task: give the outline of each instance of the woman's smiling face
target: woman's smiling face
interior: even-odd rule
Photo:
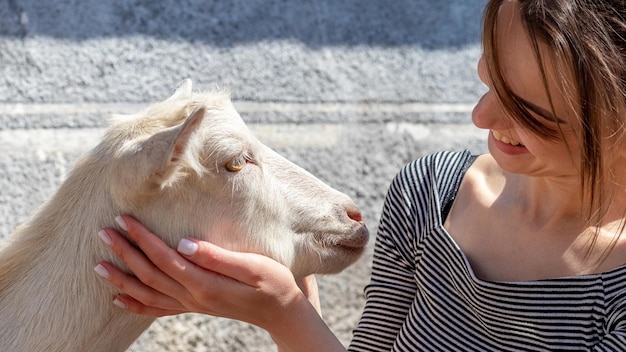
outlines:
[[[556,134],[565,137],[552,140],[540,136],[515,122],[510,113],[505,111],[498,99],[488,72],[484,56],[478,62],[478,75],[489,90],[480,100],[474,109],[472,115],[473,122],[477,127],[490,130],[488,144],[490,153],[503,169],[510,172],[535,176],[579,176],[580,151],[576,136],[576,113],[564,96],[560,77],[555,70],[548,46],[539,43],[547,85],[547,89],[542,75],[541,68],[528,35],[523,25],[517,1],[510,0],[504,2],[500,8],[497,27],[498,55],[503,76],[513,92],[537,121],[547,129],[562,131]]]

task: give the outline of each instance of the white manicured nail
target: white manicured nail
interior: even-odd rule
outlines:
[[[98,265],[94,267],[94,271],[100,276],[106,279],[108,279],[110,275],[110,273],[102,264],[98,264]]]
[[[112,242],[111,238],[110,237],[105,230],[100,230],[98,233],[98,237],[108,246],[110,246]]]
[[[122,309],[127,309],[127,305],[123,302],[117,298],[115,298],[113,302],[113,304]]]
[[[185,255],[189,256],[193,255],[197,251],[198,247],[197,243],[194,242],[187,239],[181,239],[178,245],[177,250],[179,252]]]
[[[127,231],[128,229],[127,225],[125,221],[121,216],[117,216],[115,219],[115,220],[122,230]]]

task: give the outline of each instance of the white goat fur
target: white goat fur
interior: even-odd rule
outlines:
[[[115,215],[131,213],[172,247],[183,237],[194,235],[232,249],[266,254],[285,264],[298,276],[314,273],[333,273],[342,270],[357,259],[366,243],[368,234],[352,201],[345,195],[329,187],[262,144],[251,134],[233,107],[227,94],[222,92],[192,93],[190,80],[182,82],[172,97],[136,115],[115,117],[100,144],[79,159],[74,169],[53,197],[6,239],[0,254],[0,350],[16,352],[47,351],[124,351],[154,320],[113,307],[111,300],[117,292],[112,286],[92,273],[97,261],[106,260],[125,267],[95,235],[101,228],[112,225]],[[230,171],[224,166],[231,160],[245,161],[241,171]]]

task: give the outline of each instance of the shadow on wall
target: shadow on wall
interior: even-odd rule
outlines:
[[[167,39],[209,43],[217,46],[228,47],[243,43],[273,40],[296,40],[311,47],[332,46],[356,46],[360,45],[391,46],[416,45],[426,49],[435,49],[443,47],[460,47],[478,42],[480,38],[481,17],[485,0],[452,0],[448,1],[430,0],[377,0],[373,1],[355,0],[255,0],[210,1],[200,0],[59,0],[51,1],[29,0],[6,0],[0,2],[0,36],[24,37],[33,36],[45,36],[80,41],[94,38],[142,35]]]

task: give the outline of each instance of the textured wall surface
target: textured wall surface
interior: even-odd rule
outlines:
[[[435,150],[468,148],[476,153],[485,152],[485,132],[472,127],[470,114],[474,103],[485,91],[474,70],[481,51],[480,31],[483,0],[400,0],[396,1],[328,0],[287,1],[123,0],[0,0],[0,214],[0,241],[53,193],[71,170],[75,158],[99,140],[111,113],[133,112],[168,96],[179,81],[190,77],[198,90],[227,86],[242,117],[261,140],[324,181],[350,195],[360,207],[374,235],[386,189],[394,174],[408,161]],[[258,328],[229,320],[191,314],[158,320],[133,346],[130,351],[274,351],[269,337]],[[361,261],[341,274],[319,278],[326,321],[347,345],[363,304],[363,287],[368,279],[371,251]]]

